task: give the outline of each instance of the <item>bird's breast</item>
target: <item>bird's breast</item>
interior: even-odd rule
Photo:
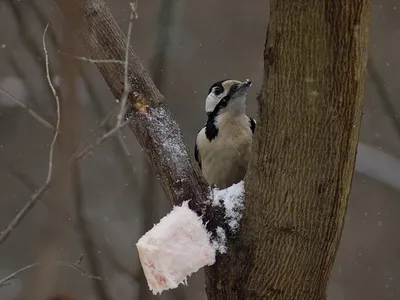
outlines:
[[[202,170],[205,177],[209,184],[214,183],[220,188],[225,188],[240,181],[244,178],[249,160],[251,155],[252,135],[250,127],[246,124],[238,122],[228,123],[220,124],[219,129],[218,136],[207,144],[208,145],[200,149],[202,164]]]

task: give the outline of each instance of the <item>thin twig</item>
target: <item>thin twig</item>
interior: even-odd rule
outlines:
[[[102,120],[99,125],[101,129],[107,125],[109,120],[114,117],[115,113],[116,115],[117,109],[119,107],[115,107],[111,110],[110,110]]]
[[[132,183],[136,183],[137,179],[135,175],[136,171],[134,158],[129,150],[125,141],[123,139],[122,144],[119,138],[115,141],[117,145],[118,143],[116,150],[122,152],[121,155],[117,155],[122,164],[123,172],[127,175],[123,177],[129,179]],[[99,127],[104,130],[109,130],[115,126],[113,121],[117,114],[119,110],[119,106],[116,106],[107,113],[105,114],[101,112],[101,105],[96,101],[92,101],[95,109],[100,118],[100,114],[104,116],[99,123]],[[87,79],[84,73],[82,73],[82,77],[86,80],[86,84],[89,89],[91,88],[91,83],[85,79]],[[134,187],[134,185],[130,185],[130,187]],[[127,153],[126,148],[128,151]],[[112,125],[109,124],[112,123]]]
[[[168,57],[167,55],[171,41],[171,37],[174,17],[175,17],[178,0],[162,1],[160,10],[158,14],[156,41],[153,54],[150,65],[150,74],[155,84],[162,93],[163,91],[164,84],[167,80],[168,73],[164,77],[162,71],[164,70]],[[154,217],[154,207],[158,206],[156,194],[157,194],[157,181],[151,169],[151,165],[149,161],[145,159],[144,173],[142,176],[144,180],[141,199],[143,222],[142,224],[144,232],[148,230],[154,225],[153,221]],[[145,300],[153,298],[149,291],[146,278],[141,268],[138,268],[135,273],[139,286],[138,298]],[[185,295],[182,295],[182,289],[177,289],[171,292],[171,297],[177,299],[186,299]]]
[[[0,85],[0,91],[7,95],[11,99],[23,108],[27,110],[31,116],[46,127],[50,129],[54,130],[56,129],[51,123],[47,121],[27,105],[21,101],[16,98],[13,94],[2,87]]]
[[[138,19],[137,8],[137,1],[130,3],[131,11],[128,28],[127,39],[126,44],[125,59],[124,61],[112,59],[106,60],[100,60],[92,59],[84,57],[72,55],[58,50],[59,54],[70,56],[77,59],[91,63],[115,63],[124,64],[124,91],[122,97],[121,96],[120,110],[117,116],[117,123],[116,127],[120,128],[125,115],[127,99],[130,91],[128,67],[129,67],[129,51],[131,35],[133,23],[134,19]],[[124,139],[121,131],[118,131],[118,140],[125,155],[130,159],[132,156],[126,143]],[[116,113],[112,110],[100,124],[101,127]]]
[[[14,165],[15,164],[10,163],[6,163],[8,164],[5,164],[5,168],[9,171],[10,175],[17,179],[32,193],[36,191],[37,190],[37,186],[33,180],[26,174],[17,170]]]
[[[22,220],[25,216],[33,207],[36,203],[50,187],[54,179],[50,179],[50,181],[46,181],[44,185],[40,187],[38,191],[32,195],[30,199],[25,205],[7,226],[5,230],[1,232],[0,239],[0,246]],[[129,123],[129,119],[120,125],[122,126],[112,128],[112,129],[104,134],[93,144],[86,147],[82,150],[73,155],[69,161],[68,169],[73,165],[74,160],[80,160],[86,157],[94,148],[98,146],[104,142],[120,129]],[[60,174],[64,174],[67,170],[63,170]]]
[[[84,196],[82,183],[81,176],[79,168],[75,168],[73,177],[75,182],[74,186],[75,206],[76,224],[79,236],[80,236],[81,244],[88,258],[87,263],[87,270],[92,273],[102,276],[103,270],[102,261],[98,254],[97,247],[92,238],[93,235],[89,228],[90,225],[88,220],[85,218],[84,209]],[[91,281],[97,300],[112,300],[112,298],[105,282],[101,281]]]
[[[131,8],[131,12],[129,22],[127,36],[125,53],[124,70],[124,90],[121,101],[120,106],[120,110],[117,116],[117,122],[116,127],[118,127],[122,124],[126,111],[126,105],[129,93],[130,93],[131,89],[129,82],[129,52],[131,35],[133,23],[133,20],[138,18],[137,9],[137,1],[134,3],[130,3]],[[132,156],[126,143],[123,137],[121,130],[117,132],[118,139],[125,154],[132,164]]]
[[[0,245],[4,242],[6,238],[10,235],[13,229],[19,224],[22,219],[30,210],[34,205],[39,198],[49,189],[51,181],[49,181],[44,184],[38,191],[31,196],[31,198],[19,212],[14,218],[7,226],[5,230],[1,232],[0,239]]]
[[[45,41],[45,37],[49,24],[47,24],[43,34],[43,46],[45,54],[46,68],[46,76],[50,87],[57,103],[57,120],[56,131],[50,147],[49,162],[49,168],[47,177],[45,183],[41,186],[37,192],[32,195],[30,199],[19,212],[11,221],[7,226],[5,230],[0,233],[0,245],[2,244],[37,202],[50,187],[55,178],[52,177],[53,167],[53,156],[54,146],[59,132],[60,122],[60,109],[59,98],[50,78],[48,54]],[[64,174],[72,166],[74,161],[82,159],[92,152],[93,149],[101,144],[122,128],[129,123],[129,120],[122,121],[125,109],[123,107],[121,102],[121,118],[117,122],[116,126],[101,136],[95,143],[88,146],[73,155],[70,159],[66,169],[60,171],[59,175]],[[137,17],[136,6],[132,3],[130,3],[132,9],[128,33],[127,48],[126,50],[124,90],[129,92],[128,69],[128,61],[130,38],[132,27],[133,19]],[[128,93],[126,93],[125,102],[125,106]]]
[[[49,85],[56,101],[57,118],[56,129],[53,139],[50,146],[49,157],[49,163],[48,172],[46,180],[46,183],[49,183],[51,179],[53,170],[53,165],[54,147],[59,133],[60,123],[60,103],[59,98],[51,80],[50,76],[49,65],[49,60],[45,39],[46,33],[49,26],[49,24],[47,24],[44,31],[42,41],[43,39],[43,48],[45,55],[46,76]]]
[[[101,136],[95,143],[88,146],[83,149],[71,157],[70,162],[71,164],[74,160],[78,160],[82,159],[89,154],[90,154],[93,149],[98,146],[102,143],[109,138],[119,130],[125,126],[129,123],[129,120],[126,120],[120,125],[113,128]]]
[[[55,262],[54,264],[58,266],[64,267],[68,267],[80,272],[83,276],[87,276],[90,279],[97,280],[101,280],[104,278],[90,274],[83,270],[79,265],[83,259],[83,255],[81,255],[79,260],[76,263],[72,263],[60,261]],[[0,280],[0,287],[10,284],[10,281],[15,278],[20,274],[32,268],[42,266],[42,263],[34,263],[20,269],[13,273]]]
[[[173,203],[179,205],[186,199],[194,199],[190,206],[195,211],[203,212],[207,209],[206,200],[209,195],[208,185],[193,161],[189,157],[189,151],[183,140],[179,127],[169,111],[164,98],[156,87],[138,58],[134,50],[130,46],[129,51],[130,68],[129,75],[132,90],[137,91],[140,98],[131,100],[139,100],[139,111],[133,112],[133,117],[142,113],[143,118],[136,118],[135,122],[130,122],[129,126],[131,131],[136,135],[139,143],[147,151],[148,157],[155,172],[160,178],[162,186],[169,200]],[[82,22],[86,25],[75,35],[81,38],[86,50],[94,57],[106,57],[112,53],[111,57],[124,58],[126,47],[126,36],[119,27],[117,22],[108,9],[104,0],[79,1],[84,12]],[[118,74],[123,74],[123,66],[110,63],[107,67],[98,64],[98,69],[116,99],[121,99],[121,81]],[[167,132],[171,133],[167,139],[180,149],[178,155],[165,143],[166,135],[160,135],[160,126]],[[162,113],[163,117],[159,119],[159,126],[149,122],[154,109]],[[58,0],[59,3],[68,4],[69,0]],[[171,160],[165,157],[164,153],[170,153]],[[67,13],[65,7],[60,11]],[[208,211],[212,215],[212,209]]]
[[[121,129],[117,134],[118,141],[124,154],[127,158],[128,159],[130,164],[133,166],[134,162],[132,160],[133,158],[128,146],[127,145],[124,138]],[[107,124],[108,120],[112,118],[116,113],[116,109],[114,109],[110,111],[100,123],[100,127],[102,128],[103,127]]]
[[[134,14],[134,19],[138,19],[138,17],[139,17],[137,12],[138,10],[138,0],[134,0],[136,1],[129,3],[129,4],[131,7],[131,9]]]
[[[125,155],[129,158],[133,157],[132,156],[131,152],[130,152],[129,148],[126,143],[121,130],[119,130],[117,136],[119,141],[121,145],[122,149],[123,150]]]
[[[57,51],[62,55],[68,56],[76,59],[79,60],[90,63],[97,64],[99,63],[104,64],[110,63],[125,64],[125,62],[121,60],[111,59],[105,59],[101,60],[88,58],[80,56],[78,56],[66,53],[60,50]]]
[[[119,113],[117,117],[117,126],[119,126],[124,118],[126,109],[126,104],[129,93],[131,89],[129,83],[128,71],[129,61],[129,52],[131,35],[133,22],[133,21],[136,15],[137,18],[136,8],[134,4],[130,3],[131,7],[131,11],[129,23],[127,36],[125,53],[124,70],[124,90],[121,101],[120,105],[120,109]]]
[[[34,205],[39,198],[47,191],[50,186],[50,182],[52,181],[53,163],[53,158],[54,146],[59,132],[60,122],[60,105],[58,96],[56,91],[52,83],[50,78],[49,65],[49,61],[48,54],[45,41],[45,37],[49,24],[47,24],[44,31],[42,39],[43,43],[43,49],[45,54],[46,70],[46,75],[49,85],[56,100],[57,106],[57,121],[55,133],[50,147],[49,158],[49,164],[47,177],[45,182],[38,191],[31,196],[31,198],[7,226],[5,230],[1,233],[0,238],[0,245],[5,241],[15,227],[19,224],[22,219],[30,210]]]
[[[82,253],[76,262],[75,265],[80,265],[83,260],[84,257]]]
[[[31,25],[30,20],[26,13],[34,12],[41,25],[39,26],[46,26],[47,22],[48,22],[44,16],[42,11],[35,5],[34,1],[25,1],[25,3],[30,6],[31,9],[26,9],[25,6],[21,5],[15,1],[2,1],[7,2],[13,15],[13,17],[16,21],[18,33],[18,36],[20,36],[25,48],[33,59],[36,69],[36,62],[40,61],[39,66],[40,76],[46,76],[45,67],[41,62],[45,60],[42,47],[40,49],[35,40],[34,35],[29,34],[29,29]],[[55,34],[51,31],[50,35],[51,40],[56,46],[57,42]],[[29,79],[25,81],[27,85],[31,86],[31,91],[34,91],[33,87],[32,80]],[[14,65],[19,65],[19,61],[14,63]],[[15,56],[13,53],[12,55],[13,59]],[[30,94],[34,96],[35,92]],[[25,66],[21,67],[25,69]],[[23,72],[25,75],[25,70]]]

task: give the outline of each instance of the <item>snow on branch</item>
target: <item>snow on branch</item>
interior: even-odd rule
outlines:
[[[160,293],[165,290],[177,288],[180,283],[186,284],[187,277],[201,268],[215,264],[217,253],[227,253],[227,234],[236,232],[244,207],[244,183],[241,182],[223,190],[215,190],[210,193],[211,205],[223,208],[225,222],[215,228],[215,232],[209,231],[204,223],[204,219],[189,208],[187,201],[180,206],[175,206],[172,211],[150,230],[140,238],[136,245],[139,253],[140,261],[150,289],[155,294]]]
[[[175,205],[179,205],[183,202],[191,199],[189,206],[199,213],[204,212],[208,191],[208,187],[197,166],[190,158],[189,152],[184,142],[178,125],[172,117],[166,105],[165,99],[158,90],[131,47],[129,47],[129,55],[128,76],[130,88],[127,97],[127,109],[126,114],[131,121],[129,125],[145,152],[169,200]],[[81,39],[91,59],[95,61],[106,57],[119,61],[126,61],[126,38],[103,0],[93,0],[87,1],[73,0],[80,6],[83,12],[82,24],[77,34]],[[116,99],[122,99],[124,94],[124,86],[125,72],[123,64],[111,64],[105,63],[96,65],[108,86]],[[72,0],[57,0],[61,10]]]
[[[215,189],[213,191],[213,201],[212,205],[215,207],[221,207],[224,209],[224,213],[225,219],[232,233],[235,233],[239,225],[242,215],[244,208],[244,181],[239,182],[226,189],[221,190]]]
[[[149,130],[155,135],[159,137],[158,142],[162,143],[158,149],[163,152],[158,153],[160,160],[163,169],[175,169],[178,173],[186,169],[191,168],[190,162],[188,154],[185,150],[186,146],[180,133],[178,125],[163,107],[158,107],[154,108],[150,108],[148,112],[145,116],[149,125]],[[180,191],[177,192],[183,192],[184,185]],[[182,176],[182,181],[184,181],[184,176]],[[168,152],[168,156],[164,155]]]

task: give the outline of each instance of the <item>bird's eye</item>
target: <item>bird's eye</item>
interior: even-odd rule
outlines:
[[[221,94],[223,91],[223,89],[219,87],[215,87],[214,90],[214,94],[217,95]]]

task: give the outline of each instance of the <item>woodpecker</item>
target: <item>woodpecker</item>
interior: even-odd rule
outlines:
[[[210,88],[206,99],[205,108],[208,119],[204,127],[198,132],[195,147],[195,158],[207,182],[211,185],[223,189],[241,181],[245,177],[247,166],[251,156],[252,141],[256,125],[256,121],[245,114],[247,92],[252,83],[248,79],[243,82],[236,80],[224,80],[214,83]]]

